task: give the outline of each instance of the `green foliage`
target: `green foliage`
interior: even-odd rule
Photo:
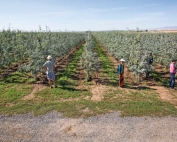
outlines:
[[[118,88],[113,90],[109,90],[104,96],[104,99],[99,102],[94,102],[90,99],[91,95],[88,89],[76,89],[77,82],[74,82],[73,74],[75,74],[79,58],[83,50],[83,47],[77,51],[72,60],[67,67],[61,74],[57,76],[57,83],[58,87],[50,89],[48,87],[45,89],[34,94],[34,97],[30,100],[23,100],[23,97],[30,94],[32,90],[32,85],[30,84],[19,83],[22,78],[29,78],[21,73],[17,72],[12,75],[7,77],[7,80],[10,78],[15,78],[17,83],[6,82],[8,81],[3,80],[0,81],[0,114],[6,114],[11,115],[19,113],[19,114],[32,112],[35,115],[39,115],[44,114],[50,111],[55,110],[60,112],[69,117],[85,117],[108,113],[114,111],[120,111],[122,116],[166,116],[170,115],[173,116],[177,116],[177,111],[175,107],[171,104],[166,102],[162,102],[155,93],[154,90],[149,89],[135,90],[128,92],[124,90]],[[108,69],[112,69],[107,59],[106,56],[98,46],[96,43],[96,48],[98,52],[99,57],[102,63],[102,69],[108,71],[113,74],[115,73]],[[60,83],[60,78],[67,82],[64,87]],[[131,87],[132,86],[126,86]]]
[[[95,71],[95,66],[98,64],[100,64],[98,58],[98,54],[94,51],[95,47],[94,40],[93,36],[89,33],[91,32],[88,32],[86,38],[86,43],[84,49],[80,58],[81,58],[80,63],[81,63],[81,67],[84,68],[86,75],[86,79],[87,81],[91,81],[91,72]]]
[[[104,95],[104,99],[99,102],[94,102],[90,99],[91,95],[88,89],[76,89],[77,83],[74,77],[79,59],[86,70],[88,66],[90,72],[94,69],[98,56],[102,63],[102,68],[106,71],[114,83],[116,78],[114,70],[106,55],[101,50],[90,35],[87,36],[87,45],[83,48],[79,49],[74,56],[72,60],[61,74],[57,75],[57,82],[58,88],[53,88],[51,89],[47,88],[34,94],[34,97],[30,100],[23,100],[23,97],[29,95],[32,90],[32,84],[24,84],[34,82],[26,75],[22,73],[16,72],[3,79],[0,80],[0,114],[12,114],[33,112],[36,115],[44,114],[50,111],[55,110],[61,112],[66,116],[73,117],[86,117],[95,115],[108,113],[114,111],[120,111],[122,116],[177,116],[177,109],[170,103],[160,101],[154,90],[149,89],[139,90],[135,90],[128,92],[122,89],[117,88],[114,90],[109,91]],[[33,71],[38,71],[37,67],[42,65],[39,60],[44,60],[48,54],[53,55],[54,58],[61,55],[60,52],[66,54],[69,47],[65,46],[61,46],[61,48],[56,47],[51,53],[46,46],[52,47],[53,40],[58,46],[58,41],[51,39],[56,37],[60,40],[60,34],[54,33],[53,34],[49,33],[36,32],[30,33],[23,33],[20,31],[4,31],[0,34],[1,38],[0,47],[4,48],[0,51],[3,55],[2,57],[3,66],[5,66],[9,63],[3,63],[10,58],[9,61],[14,61],[12,62],[29,58],[29,64],[25,66],[28,68],[34,67]],[[153,47],[155,42],[153,39],[157,36],[151,35],[148,41],[149,36],[148,34],[136,35],[126,34],[128,35],[116,34],[111,40],[107,40],[108,36],[99,40],[116,59],[124,57],[128,62],[129,67],[137,64],[138,57],[142,55],[141,59],[142,63],[146,60],[144,57],[145,53],[151,51],[157,61],[166,57],[172,58],[176,53],[171,53],[169,49],[163,48],[167,55],[162,54],[163,50]],[[162,41],[168,42],[168,36],[161,34]],[[170,37],[174,41],[173,45],[177,44],[175,39],[172,34]],[[11,52],[6,52],[12,56],[4,55],[5,51],[13,51],[13,55]],[[157,79],[159,79],[158,74],[151,73]],[[74,46],[74,41],[69,41],[70,45]],[[97,50],[98,54],[96,57],[93,50]],[[162,56],[159,56],[155,50],[158,50]],[[37,66],[31,62],[30,61],[33,61],[39,65]],[[144,41],[141,39],[146,39],[145,43],[148,44],[143,45]],[[138,63],[140,71],[141,64]],[[64,38],[69,38],[65,34]],[[162,64],[166,62],[162,60]],[[172,42],[169,42],[171,47]],[[147,47],[150,47],[147,52]],[[84,50],[83,55],[81,55],[83,50]],[[126,42],[128,45],[124,46]],[[146,45],[152,45],[152,47],[148,46]],[[47,36],[48,33],[51,36]],[[88,62],[90,64],[84,64]]]
[[[28,63],[24,63],[19,67],[19,71],[23,72],[27,72],[31,71],[34,77],[36,77],[37,72],[44,72],[41,68],[44,63],[45,62],[48,55],[52,56],[54,60],[58,57],[65,56],[63,55],[67,54],[70,49],[77,45],[82,41],[84,40],[84,33],[82,32],[58,32],[42,31],[41,29],[37,32],[38,31],[32,32],[24,32],[17,30],[12,30],[14,31],[8,30],[3,30],[0,34],[0,55],[1,53],[0,60],[0,68],[6,65],[10,65],[14,62],[18,62],[21,60],[28,60]]]
[[[148,58],[148,56],[151,52],[154,58],[154,63],[160,63],[165,66],[168,67],[172,59],[176,59],[177,57],[177,34],[175,33],[142,33],[122,32],[113,31],[111,32],[92,32],[92,33],[95,37],[107,50],[112,56],[118,60],[122,59],[120,58],[125,58],[127,66],[128,66],[130,70],[134,72],[134,73],[139,79],[139,76],[147,70],[151,70],[151,68],[148,63],[149,56]]]

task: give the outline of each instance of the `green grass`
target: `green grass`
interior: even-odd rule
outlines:
[[[169,103],[162,102],[158,100],[156,95],[154,93],[147,91],[142,91],[139,93],[126,94],[125,92],[122,92],[122,96],[121,94],[115,95],[121,91],[117,90],[112,93],[106,95],[105,99],[99,102],[94,102],[90,100],[87,100],[82,97],[75,100],[73,99],[64,101],[59,98],[55,98],[55,96],[50,96],[51,94],[46,95],[41,98],[42,99],[37,98],[31,101],[25,101],[11,107],[5,109],[1,108],[4,112],[5,113],[10,114],[23,113],[32,112],[36,115],[39,115],[47,113],[48,111],[55,110],[61,112],[66,116],[71,117],[86,117],[95,115],[108,113],[114,111],[121,111],[121,115],[124,116],[157,116],[159,117],[171,115],[172,116],[177,116],[177,111],[174,107],[174,106]],[[87,107],[88,111],[84,113],[84,111]],[[147,95],[142,95],[145,94]]]
[[[26,82],[29,78],[30,77],[25,74],[26,73],[15,72],[13,73],[8,75],[8,77],[4,77],[6,78],[0,80],[1,81],[8,83],[22,83]]]
[[[114,110],[118,109],[115,107],[119,106],[119,110],[121,111],[121,115],[124,116],[160,116],[158,117],[169,115],[176,116],[177,114],[177,109],[171,104],[167,102],[163,102],[160,100],[159,100],[157,95],[153,90],[148,89],[144,90],[140,90],[135,92],[126,93],[125,91],[116,91],[111,94],[106,95],[104,100],[112,104],[111,108]]]
[[[0,113],[10,115],[20,113],[26,113],[31,112],[35,114],[36,115],[44,114],[49,111],[53,110],[57,110],[61,112],[64,112],[69,115],[69,114],[74,115],[77,109],[72,105],[77,104],[77,101],[87,96],[91,96],[88,90],[79,90],[74,88],[78,85],[78,83],[75,76],[77,65],[80,58],[79,58],[83,50],[83,45],[75,54],[72,59],[70,63],[69,63],[64,71],[58,75],[57,76],[57,88],[53,88],[51,89],[48,87],[45,89],[36,93],[35,92],[35,97],[31,100],[23,100],[22,98],[30,93],[32,89],[32,85],[30,85],[29,82],[33,81],[30,77],[30,80],[27,75],[17,72],[14,73],[3,80],[0,81],[0,90],[1,92],[0,97],[1,101],[0,108]],[[24,84],[22,84],[26,82],[29,84]],[[10,107],[9,104],[13,104]]]
[[[63,87],[70,86],[75,86],[77,85],[77,81],[74,80],[76,80],[74,74],[75,73],[77,69],[76,68],[78,62],[80,58],[79,58],[81,54],[83,51],[83,45],[75,54],[72,59],[71,61],[68,65],[64,72],[63,72],[59,75],[56,77],[60,79],[57,80],[57,84]]]
[[[103,50],[101,49],[95,39],[95,44],[96,48],[99,58],[101,61],[101,68],[104,73],[105,74],[101,74],[104,75],[108,76],[109,80],[110,80],[108,85],[118,86],[117,85],[117,74],[113,64],[109,58]]]
[[[16,72],[10,75],[6,78],[4,80],[0,80],[0,114],[5,114],[10,115],[27,113],[31,112],[35,115],[41,115],[53,110],[61,112],[64,116],[71,117],[85,117],[108,113],[114,111],[120,111],[122,116],[156,116],[161,117],[170,115],[173,116],[177,116],[177,109],[173,105],[168,102],[163,102],[159,100],[157,95],[154,90],[148,88],[140,89],[135,89],[131,86],[127,84],[127,88],[129,88],[128,92],[124,89],[117,88],[113,90],[109,90],[104,96],[104,99],[99,102],[94,102],[90,100],[91,96],[89,89],[76,89],[77,84],[78,86],[77,77],[75,75],[79,58],[83,50],[82,46],[75,54],[65,70],[57,75],[57,83],[58,87],[56,88],[49,89],[49,87],[41,91],[34,94],[34,98],[30,100],[23,100],[23,97],[31,93],[32,89],[32,84],[30,84],[33,80],[26,75],[22,73]],[[96,43],[96,47],[102,62],[102,69],[107,76],[111,81],[106,85],[114,86],[114,83],[117,82],[116,77],[116,73],[110,61],[104,52],[100,48]],[[90,84],[85,84],[88,86]]]
[[[32,89],[32,85],[24,83],[28,80],[28,76],[22,73],[18,72],[15,72],[9,75],[9,76],[5,78],[0,80],[0,113],[4,113],[4,112],[8,114],[8,109],[7,109],[9,106],[10,105],[16,106],[15,105],[23,102],[22,98],[30,93]]]
[[[150,75],[152,79],[153,78],[156,82],[158,82],[159,85],[163,86],[168,87],[169,83],[169,79],[163,77],[162,74],[163,73],[159,73],[155,71],[152,71]],[[170,75],[169,76],[170,78]]]

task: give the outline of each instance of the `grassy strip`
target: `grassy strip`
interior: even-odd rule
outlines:
[[[173,116],[177,116],[177,111],[171,103],[162,102],[158,99],[156,94],[151,90],[147,89],[148,90],[139,90],[141,91],[127,93],[126,91],[118,89],[107,94],[103,100],[99,102],[93,102],[93,101],[82,98],[77,98],[77,100],[73,100],[64,102],[63,101],[57,102],[44,102],[42,105],[44,106],[38,106],[38,113],[44,114],[45,113],[50,110],[54,109],[58,111],[63,113],[65,116],[72,117],[86,117],[95,115],[108,113],[114,111],[121,111],[121,115],[124,116],[150,116],[154,117],[156,116],[161,117],[170,115]]]
[[[95,45],[99,58],[100,59],[102,64],[101,67],[104,73],[110,78],[110,82],[108,83],[111,83],[106,85],[109,85],[117,86],[117,74],[115,68],[114,70],[114,66],[113,64],[109,58],[103,50],[101,49],[95,39]]]
[[[32,89],[32,85],[31,84],[27,84],[24,82],[29,82],[31,79],[28,78],[30,77],[25,74],[19,72],[15,72],[9,75],[9,76],[5,78],[0,80],[0,113],[7,113],[8,115],[8,108],[11,107],[12,107],[19,103],[22,103],[22,98],[30,93]]]
[[[150,89],[146,89],[144,90],[140,90],[134,91],[136,90],[131,91],[128,93],[124,90],[117,90],[105,96],[105,102],[109,102],[111,104],[110,107],[114,110],[118,108],[122,112],[122,116],[157,116],[159,117],[171,115],[173,116],[177,116],[177,111],[172,104],[171,104],[167,102],[163,102],[158,99],[158,95],[152,90]]]
[[[73,110],[76,110],[77,106],[72,106],[72,104],[75,104],[78,100],[83,98],[86,96],[90,96],[90,94],[88,90],[79,90],[74,88],[77,86],[77,78],[75,75],[78,62],[80,58],[79,58],[83,50],[82,46],[75,54],[65,70],[61,74],[57,76],[57,83],[58,87],[56,88],[51,89],[47,87],[47,88],[41,91],[36,93],[34,98],[31,100],[22,100],[22,98],[30,93],[32,89],[32,85],[25,84],[21,84],[26,81],[28,80],[27,75],[26,75],[19,73],[14,73],[14,74],[7,77],[5,81],[1,81],[0,84],[0,91],[2,92],[0,96],[1,103],[0,104],[0,113],[4,114],[8,114],[10,115],[18,113],[25,113],[32,112],[36,115],[44,114],[49,111],[53,110],[57,110],[61,112],[65,112],[70,116],[74,111],[74,114],[79,115]]]

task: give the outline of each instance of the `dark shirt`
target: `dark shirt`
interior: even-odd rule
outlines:
[[[120,76],[123,72],[124,74],[124,65],[120,64],[121,65],[118,65],[117,71]]]
[[[150,56],[149,59],[149,64],[152,64],[153,62],[153,56]]]

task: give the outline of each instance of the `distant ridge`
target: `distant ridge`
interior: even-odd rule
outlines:
[[[152,29],[153,30],[177,30],[177,26],[166,26],[168,27],[163,27]]]

